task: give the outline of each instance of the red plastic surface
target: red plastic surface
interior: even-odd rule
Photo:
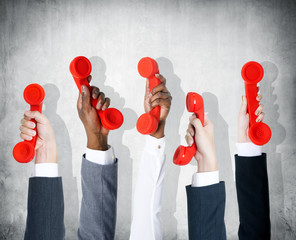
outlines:
[[[204,104],[202,96],[198,94],[193,92],[189,92],[187,95],[186,100],[186,105],[188,112],[194,112],[200,120],[203,126],[204,124]],[[196,146],[195,141],[190,147],[180,146],[176,150],[173,158],[173,162],[177,165],[185,165],[189,163],[194,156],[196,152]]]
[[[137,122],[137,129],[140,133],[145,135],[152,134],[157,130],[159,122],[160,114],[160,106],[153,108],[149,113],[145,113],[140,116]],[[155,87],[161,83],[159,79],[155,77],[155,74],[159,73],[158,65],[156,61],[154,59],[147,57],[145,57],[140,60],[138,64],[138,71],[141,76],[148,79],[149,81],[150,92]]]
[[[83,56],[79,56],[75,58],[74,58],[70,64],[70,71],[78,88],[81,94],[81,86],[83,85],[87,86],[90,92],[91,92],[91,87],[88,82],[86,78],[90,75],[92,68],[90,61],[87,58]],[[118,110],[114,108],[109,108],[105,110],[99,110],[97,111],[101,122],[103,126],[107,129],[112,130],[119,128],[122,124],[124,120],[122,113]],[[95,109],[97,104],[98,100],[99,99],[95,99],[91,98],[91,104]]]
[[[37,111],[42,112],[42,104],[45,97],[45,92],[43,88],[38,84],[29,84],[25,89],[23,95],[25,100],[30,106],[30,110],[33,111]],[[27,163],[33,160],[33,159],[35,155],[35,149],[37,137],[37,132],[36,135],[30,141],[26,141],[20,142],[16,144],[13,150],[13,155],[16,161],[20,162],[21,163]],[[36,121],[34,120],[30,120],[35,123],[36,127]],[[34,130],[37,131],[35,127]]]
[[[256,62],[252,61],[246,63],[242,68],[241,73],[242,77],[245,82],[245,92],[247,100],[248,111],[249,115],[249,130],[248,134],[250,139],[254,144],[259,145],[263,145],[267,143],[270,139],[272,134],[271,130],[267,124],[261,122],[257,123],[256,120],[257,116],[255,114],[256,109],[260,106],[256,99],[257,95],[257,84],[262,80],[264,73],[262,66]]]

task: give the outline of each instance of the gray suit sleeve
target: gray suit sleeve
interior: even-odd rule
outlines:
[[[29,179],[28,203],[27,210],[28,211],[27,218],[25,234],[24,240],[61,240],[65,238],[64,215],[64,202],[63,193],[62,178],[60,177],[53,178],[41,177],[34,177]]]
[[[102,165],[91,162],[85,159],[83,155],[81,172],[82,190],[82,197],[78,235],[78,240],[93,240],[97,239],[104,240],[109,240],[114,239],[115,234],[116,218],[117,190],[117,179],[118,169],[117,158],[115,163],[110,165]]]

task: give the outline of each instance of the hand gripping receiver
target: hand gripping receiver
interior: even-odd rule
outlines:
[[[204,126],[204,104],[202,96],[194,92],[190,92],[187,94],[186,101],[186,105],[188,112],[192,112],[196,114],[197,118],[199,118],[203,126]],[[177,165],[185,165],[189,163],[194,156],[196,152],[197,148],[196,147],[195,140],[191,147],[179,146],[176,151],[173,158],[173,162]]]
[[[250,139],[254,144],[259,145],[263,145],[267,143],[270,139],[272,134],[271,130],[267,124],[261,122],[257,123],[256,121],[257,115],[256,117],[255,112],[259,105],[258,101],[256,100],[257,94],[257,83],[261,81],[264,75],[264,71],[261,65],[256,62],[252,61],[247,63],[242,67],[241,74],[243,79],[245,83],[245,92],[247,100],[248,111],[249,115],[249,130],[248,134]]]
[[[86,78],[90,75],[92,68],[90,61],[85,57],[83,56],[79,56],[75,58],[74,58],[70,64],[70,71],[79,90],[82,95],[81,86],[83,85],[87,86],[91,94],[91,87],[88,82]],[[118,110],[114,108],[109,108],[105,110],[98,110],[97,112],[100,119],[102,125],[107,129],[111,130],[118,129],[122,124],[124,120],[122,113]],[[95,109],[98,101],[98,99],[95,99],[91,98],[91,104]]]
[[[146,135],[155,133],[155,132],[158,128],[159,121],[160,115],[160,106],[153,108],[149,113],[145,113],[140,116],[137,122],[137,130],[142,134]],[[150,92],[155,87],[161,83],[159,79],[155,77],[156,76],[154,75],[159,73],[158,65],[157,62],[153,59],[148,57],[144,57],[139,61],[138,66],[138,71],[141,76],[148,79],[149,83]]]
[[[42,112],[42,104],[45,97],[45,92],[43,88],[43,87],[38,84],[29,84],[25,89],[23,95],[25,100],[30,106],[30,111],[37,111]],[[16,161],[20,162],[21,163],[27,163],[33,160],[33,159],[35,155],[35,149],[37,137],[37,131],[36,135],[29,141],[25,140],[16,144],[13,150],[13,155]],[[34,130],[36,131],[36,125],[37,125],[35,120],[30,120],[35,123],[35,126]]]

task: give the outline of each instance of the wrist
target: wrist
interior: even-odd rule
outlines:
[[[46,143],[44,144],[36,150],[35,164],[44,163],[57,163],[57,150],[56,143],[54,142],[52,143]]]
[[[97,134],[87,134],[87,148],[95,150],[105,151],[108,150],[108,137],[107,135]]]
[[[166,120],[161,120],[160,122],[159,120],[158,128],[155,133],[151,134],[150,136],[154,137],[160,139],[158,138],[162,138],[164,137],[165,121]]]
[[[250,140],[247,134],[248,133],[239,133],[238,136],[238,141],[239,143],[243,143],[250,142]]]
[[[216,155],[209,157],[200,159],[198,162],[198,173],[205,172],[210,172],[217,171],[218,169]]]

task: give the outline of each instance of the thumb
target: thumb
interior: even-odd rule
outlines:
[[[240,116],[242,113],[243,115],[247,114],[247,101],[246,96],[242,96],[242,102],[239,112]]]
[[[196,133],[197,134],[199,134],[203,129],[203,127],[201,121],[197,118],[195,114],[193,114],[189,119],[191,124],[194,126]]]
[[[27,117],[31,119],[33,119],[38,123],[45,124],[47,120],[47,118],[45,117],[46,116],[37,111],[27,111],[23,114]]]
[[[149,81],[150,80],[146,79],[146,83],[145,94],[145,98],[149,95],[150,91],[150,88]]]
[[[88,87],[87,87],[84,85],[81,86],[82,94],[82,109],[86,109],[90,108],[90,93]]]

